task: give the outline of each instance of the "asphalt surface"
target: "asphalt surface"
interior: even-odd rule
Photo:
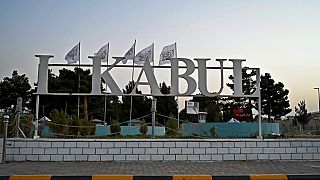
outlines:
[[[0,176],[23,175],[33,175],[46,174],[55,175],[74,176],[108,174],[117,174],[140,175],[150,176],[161,175],[193,174],[198,175],[204,174],[211,175],[237,175],[260,174],[287,174],[316,175],[320,175],[320,161],[239,161],[217,162],[150,162],[152,161],[145,162],[141,161],[131,162],[119,162],[111,161],[109,162],[9,162],[5,164],[0,164]]]

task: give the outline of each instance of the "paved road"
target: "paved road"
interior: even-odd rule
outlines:
[[[34,175],[39,174],[62,175],[67,175],[69,176],[74,175],[78,176],[83,175],[112,174],[146,175],[166,175],[191,174],[230,175],[262,174],[320,174],[320,161],[267,161],[263,162],[255,161],[241,161],[219,162],[144,162],[139,161],[135,162],[10,162],[6,164],[0,164],[0,176],[21,175]]]

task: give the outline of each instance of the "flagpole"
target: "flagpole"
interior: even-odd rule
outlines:
[[[155,62],[154,57],[154,42],[153,44],[152,49],[152,54],[153,64],[153,68],[152,69],[154,74],[154,65],[155,67],[154,62]]]
[[[133,98],[134,97],[130,96],[130,105],[129,120],[129,126],[131,126],[132,116],[132,110],[133,102]],[[132,79],[132,83],[133,87],[131,88],[134,88],[134,82],[133,84],[134,80],[133,82],[134,74],[134,67],[135,67],[134,63],[135,65],[134,61],[135,53],[136,41],[136,39],[134,43],[133,56],[133,61],[132,59],[133,64]]]
[[[104,97],[104,127],[106,124],[106,116],[107,112],[106,114],[107,108],[106,94]],[[109,42],[108,45],[108,53],[106,54],[107,58],[107,69],[108,67],[108,63],[109,49]],[[106,93],[107,95],[107,90],[108,86],[106,84]]]
[[[179,128],[180,121],[179,118],[179,96],[177,96],[177,102],[178,108],[177,106],[178,111],[177,114],[178,128]],[[175,41],[175,46],[176,58],[177,56],[177,46]]]
[[[78,73],[79,71],[78,78],[78,92],[79,94],[80,92],[80,68],[81,62],[80,64],[81,59],[80,48],[80,41],[79,43],[79,68]],[[78,93],[78,114],[77,113],[78,117],[79,119],[80,111],[80,97]]]

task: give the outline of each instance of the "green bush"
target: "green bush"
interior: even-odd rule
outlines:
[[[171,116],[170,114],[170,116],[171,118],[168,118],[168,119],[165,125],[166,127],[166,135],[177,135],[178,133],[178,124],[177,120],[172,117]]]
[[[120,134],[121,130],[121,128],[118,120],[112,120],[110,128],[111,133],[114,134]]]
[[[77,127],[81,125],[80,124],[81,119],[74,115],[72,115],[69,122],[68,121],[68,125],[72,126],[70,128],[69,126],[68,133],[70,135],[80,135],[80,127]]]
[[[141,134],[146,135],[148,130],[148,127],[145,121],[145,119],[143,119],[140,126],[140,130]]]
[[[95,131],[95,124],[87,120],[78,118],[77,116],[72,115],[71,117],[63,112],[64,111],[59,111],[55,109],[53,110],[52,110],[50,114],[50,118],[52,121],[52,123],[47,123],[51,131],[58,134],[58,136],[72,135],[73,136],[85,136],[94,135]]]
[[[31,114],[27,114],[22,117],[21,116],[20,123],[20,127],[23,132],[26,136],[26,137],[31,138],[33,134],[32,135],[33,122],[32,124],[33,119],[33,115]],[[21,133],[19,131],[20,137],[22,137]]]
[[[49,128],[53,131],[51,132],[57,133],[63,135],[69,134],[68,133],[69,128],[68,125],[69,123],[72,119],[66,114],[61,110],[61,111],[56,110],[58,109],[53,109],[50,114],[50,119],[53,121],[51,122],[56,124],[49,124]]]
[[[94,135],[95,133],[95,123],[89,121],[85,119],[80,119],[79,123],[80,127],[78,129],[78,134],[82,135],[80,136],[85,136]]]

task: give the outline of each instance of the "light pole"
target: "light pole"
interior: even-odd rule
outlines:
[[[320,98],[319,87],[315,87],[314,89],[316,89],[318,93],[318,104],[319,102],[318,106],[319,110],[318,108],[320,114]]]

